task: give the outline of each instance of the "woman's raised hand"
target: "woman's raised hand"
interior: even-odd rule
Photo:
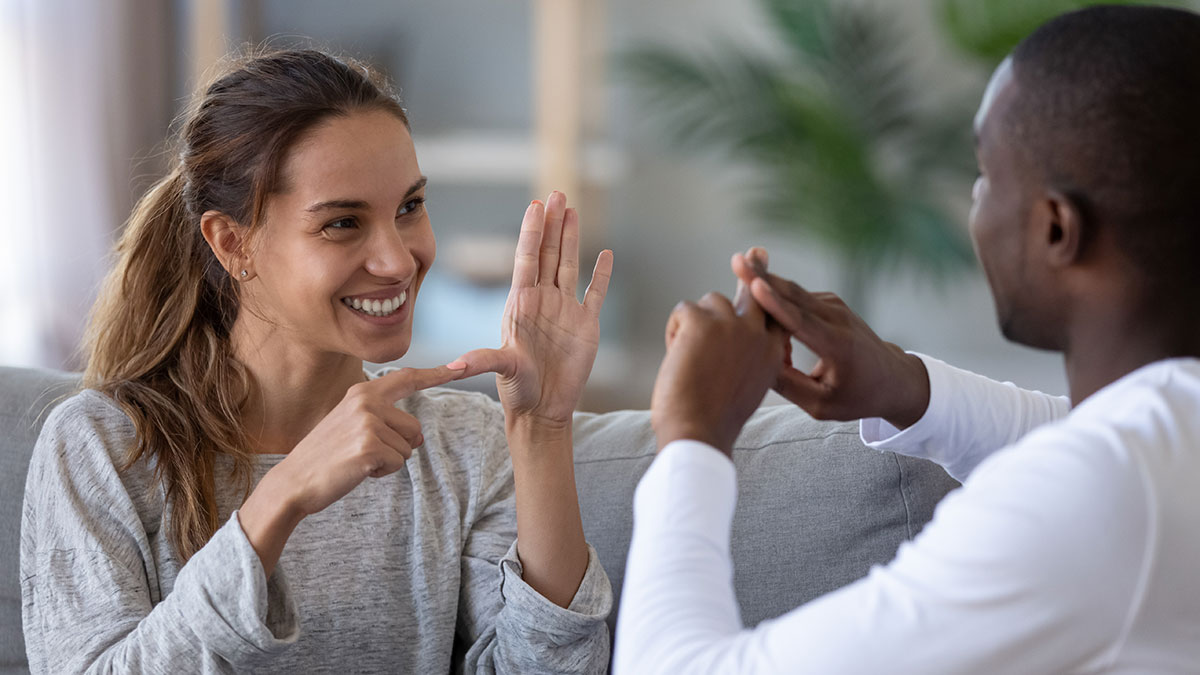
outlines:
[[[517,245],[512,285],[502,320],[502,343],[499,349],[478,349],[465,354],[451,366],[465,365],[465,377],[485,372],[496,372],[499,395],[507,413],[551,424],[569,423],[595,359],[598,347],[599,317],[611,275],[614,255],[608,249],[599,253],[591,281],[581,304],[576,295],[579,267],[580,226],[577,211],[566,207],[566,196],[556,191],[550,195],[545,205],[534,200],[525,213]]]
[[[240,509],[239,518],[245,534],[259,555],[268,576],[273,568],[291,531],[304,517],[321,511],[347,494],[369,477],[381,477],[396,472],[424,440],[419,422],[415,417],[394,407],[395,402],[419,390],[447,383],[462,376],[463,370],[442,366],[428,369],[406,368],[350,387],[343,399],[292,450],[285,459],[267,473]]]

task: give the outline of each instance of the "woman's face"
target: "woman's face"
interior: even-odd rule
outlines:
[[[411,341],[413,308],[419,286],[434,259],[437,247],[424,204],[425,181],[418,166],[411,137],[404,123],[388,111],[368,110],[329,118],[303,136],[289,152],[281,169],[281,189],[267,199],[262,234],[251,245],[255,278],[244,286],[247,309],[262,317],[288,337],[320,352],[345,354],[373,362],[387,362],[405,355]]]

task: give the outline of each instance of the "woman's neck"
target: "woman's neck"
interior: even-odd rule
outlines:
[[[242,321],[240,317],[230,332],[234,355],[247,370],[251,383],[251,392],[242,410],[242,422],[252,444],[251,450],[263,454],[286,454],[301,440],[342,400],[350,386],[365,379],[362,360],[349,355],[319,351],[274,327],[269,327],[256,320]]]

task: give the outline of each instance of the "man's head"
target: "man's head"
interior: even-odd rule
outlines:
[[[1121,287],[1125,301],[1172,298],[1166,312],[1200,297],[1200,279],[1194,259],[1200,254],[1200,47],[1200,15],[1167,8],[1105,6],[1073,12],[1050,21],[1024,40],[994,74],[975,121],[981,176],[975,187],[971,232],[996,301],[1001,328],[1009,339],[1042,348],[1063,349],[1067,320],[1083,297],[1095,301]]]

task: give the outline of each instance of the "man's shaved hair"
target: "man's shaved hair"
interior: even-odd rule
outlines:
[[[1017,95],[1004,120],[1031,166],[1045,184],[1064,193],[1080,208],[1086,225],[1113,229],[1115,239],[1133,263],[1146,272],[1151,288],[1200,294],[1200,209],[1200,15],[1183,10],[1157,7],[1100,6],[1069,13],[1049,21],[1019,44],[1012,56]]]

